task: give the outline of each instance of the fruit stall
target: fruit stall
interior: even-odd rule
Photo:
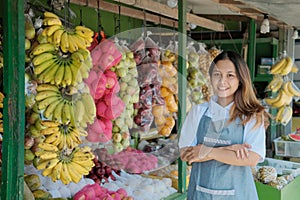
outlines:
[[[99,199],[138,200],[185,199],[189,179],[190,167],[180,160],[177,142],[180,131],[180,127],[192,105],[208,101],[212,94],[209,82],[208,69],[212,60],[223,50],[213,46],[208,48],[204,42],[187,40],[185,1],[178,1],[178,23],[168,19],[160,20],[160,24],[153,29],[146,26],[146,12],[128,8],[135,15],[136,19],[127,19],[129,25],[121,30],[121,9],[119,4],[103,1],[44,1],[4,1],[0,17],[0,68],[2,77],[0,98],[1,174],[0,199],[72,199],[76,200]],[[277,49],[273,49],[272,56],[277,59],[271,64],[266,89],[269,95],[261,99],[275,116],[272,120],[270,131],[272,136],[276,135],[276,127],[285,126],[291,121],[293,111],[291,105],[293,98],[300,96],[300,90],[288,76],[299,71],[290,54],[284,54],[277,58]],[[273,193],[278,190],[282,193],[299,194],[293,192],[299,183],[298,164],[290,162],[278,162],[272,158],[252,169],[260,195],[265,194],[261,188],[266,187]],[[276,155],[300,157],[291,149],[299,138],[295,132],[275,141]],[[254,58],[256,40],[254,20],[250,20],[249,41],[247,55],[247,60],[254,80],[256,76]],[[218,22],[205,28],[220,31],[225,30]],[[84,15],[92,10],[97,14],[91,21]],[[171,32],[170,38],[162,40],[162,32]],[[257,40],[261,43],[275,41],[272,39]],[[160,26],[173,24],[172,30]],[[114,18],[115,26],[107,20]],[[115,12],[114,16],[102,10]]]

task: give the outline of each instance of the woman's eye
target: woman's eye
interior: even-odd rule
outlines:
[[[213,76],[215,77],[219,77],[220,75],[220,73],[214,73]]]

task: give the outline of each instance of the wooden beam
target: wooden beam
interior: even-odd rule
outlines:
[[[151,22],[155,23],[159,23],[166,26],[178,28],[178,24],[177,20],[174,20],[163,17],[156,15],[148,13],[144,13],[143,11],[131,8],[125,6],[121,6],[120,13],[122,15],[132,17],[134,18],[143,20],[145,17],[145,20]],[[99,0],[99,6],[101,10],[103,10],[114,13],[119,13],[119,5],[112,3],[106,2],[102,0]],[[94,8],[98,8],[98,2],[94,0],[95,1],[79,0],[70,0],[70,3],[73,3],[79,5],[86,6]]]
[[[226,7],[233,11],[234,12],[238,12],[236,13],[242,14],[249,17],[250,18],[260,22],[261,17],[263,17],[263,15],[267,13],[253,6],[239,1],[231,0],[211,0],[217,3],[221,4]],[[282,24],[283,24],[288,27],[290,26],[286,24],[286,23],[273,17],[269,15],[269,18],[270,24],[277,26],[282,26]]]
[[[178,9],[176,8],[171,8],[164,4],[159,3],[151,0],[114,0],[112,1],[129,5],[136,7],[140,9],[144,9],[170,18],[178,20]],[[195,24],[195,25],[212,30],[217,31],[224,31],[224,24],[219,23],[190,13],[187,13],[187,23]]]

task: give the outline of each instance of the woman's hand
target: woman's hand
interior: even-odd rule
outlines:
[[[236,144],[224,147],[225,149],[230,150],[235,152],[238,159],[240,158],[243,159],[248,157],[249,155],[249,150],[251,147],[251,145],[247,143],[243,143],[245,144]]]
[[[201,144],[194,146],[181,148],[180,151],[180,156],[182,160],[183,161],[187,162],[190,164],[194,162],[201,162],[209,160],[207,157],[208,154],[211,148]]]

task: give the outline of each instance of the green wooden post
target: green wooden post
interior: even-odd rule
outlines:
[[[255,75],[255,70],[256,50],[256,24],[254,19],[250,19],[249,28],[249,41],[248,48],[247,63],[250,70],[250,75],[252,80],[254,81]]]
[[[178,32],[179,32],[178,37],[179,44],[178,49],[178,97],[179,101],[178,118],[178,136],[180,136],[181,128],[183,122],[184,122],[186,115],[186,76],[187,72],[186,67],[186,42],[187,38],[186,33],[186,4],[187,4],[185,0],[179,0],[178,3],[178,20],[179,25]],[[179,174],[178,189],[180,193],[182,193],[186,192],[186,163],[181,161],[181,159],[179,159],[178,166],[179,170]]]
[[[3,156],[1,187],[1,199],[4,200],[23,200],[24,174],[24,137],[25,115],[24,79],[25,71],[25,41],[24,0],[2,0],[1,3],[3,27],[3,43],[4,65],[3,77],[4,93],[5,97],[4,102],[3,116],[4,124],[4,133],[2,150]]]

